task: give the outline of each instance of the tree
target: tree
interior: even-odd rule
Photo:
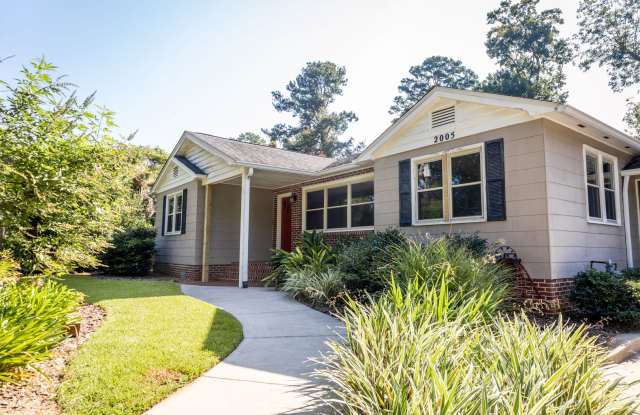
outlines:
[[[467,89],[472,89],[476,87],[478,83],[478,77],[475,72],[465,67],[461,61],[442,56],[432,56],[427,58],[419,65],[412,66],[409,70],[410,76],[401,80],[398,89],[401,94],[394,98],[394,103],[389,110],[389,114],[397,114],[401,115],[405,112],[417,102],[434,86],[443,86],[452,88]]]
[[[263,137],[262,137],[258,134],[251,132],[243,132],[235,139],[242,142],[264,145],[266,144],[266,142]]]
[[[97,265],[96,255],[108,245],[108,239],[120,222],[131,192],[127,174],[126,145],[112,138],[113,112],[92,106],[93,95],[80,101],[74,93],[66,93],[72,85],[59,78],[54,78],[55,67],[41,59],[22,69],[20,78],[13,83],[0,81],[3,91],[0,97],[0,230],[0,249],[8,249],[24,271],[30,274],[66,272],[77,266],[85,267]]]
[[[343,87],[347,84],[346,69],[328,61],[322,62],[318,61],[307,63],[295,80],[287,84],[288,98],[279,91],[272,91],[273,107],[279,112],[288,112],[299,121],[297,125],[290,125],[282,123],[276,124],[272,129],[263,129],[262,132],[268,136],[273,144],[278,143],[285,149],[316,155],[323,155],[329,157],[345,158],[360,150],[363,145],[354,146],[353,137],[343,141],[339,140],[351,122],[357,121],[356,115],[351,111],[332,112],[328,109],[338,95],[342,95]]]
[[[580,49],[580,65],[582,69],[587,70],[594,64],[605,67],[610,78],[609,83],[613,91],[619,91],[628,86],[640,83],[640,3],[636,0],[582,0],[578,9],[578,19],[579,31],[575,38]]]
[[[487,14],[487,23],[492,26],[487,35],[486,46],[488,55],[497,61],[499,68],[495,73],[489,75],[481,87],[482,91],[559,102],[565,102],[569,95],[564,89],[566,77],[562,67],[571,62],[573,54],[568,40],[560,37],[558,26],[564,23],[561,10],[557,8],[537,12],[537,6],[540,0],[502,0],[498,9],[492,11]]]
[[[595,64],[606,69],[609,76],[609,84],[613,91],[618,92],[629,86],[640,85],[640,3],[636,0],[582,0],[578,9],[578,22],[579,30],[575,38],[578,47],[580,51],[580,67],[585,71],[589,69]],[[628,100],[628,111],[624,118],[628,125],[631,133],[640,139],[640,103]]]

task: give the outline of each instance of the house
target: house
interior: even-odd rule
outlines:
[[[639,206],[640,166],[640,142],[569,105],[462,90],[435,87],[403,116],[392,124],[354,160],[345,162],[226,139],[202,133],[185,132],[173,150],[153,189],[157,197],[157,270],[181,278],[206,282],[225,282],[241,286],[256,285],[270,270],[271,249],[277,247],[290,250],[304,230],[320,230],[330,240],[342,235],[361,235],[395,226],[411,235],[477,231],[489,240],[503,240],[517,251],[537,288],[547,299],[565,296],[574,274],[589,267],[592,260],[610,262],[621,269],[640,262]]]

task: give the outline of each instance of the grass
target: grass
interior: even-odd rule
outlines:
[[[64,414],[140,414],[171,393],[217,363],[234,349],[242,339],[242,326],[233,316],[202,301],[183,295],[176,284],[169,282],[96,279],[89,277],[69,277],[64,281],[68,286],[85,294],[87,302],[98,304],[106,310],[107,316],[103,324],[81,348],[70,363],[58,393],[58,401]]]

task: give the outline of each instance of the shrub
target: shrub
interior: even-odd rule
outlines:
[[[330,344],[332,352],[320,361],[325,365],[318,374],[333,384],[335,397],[333,403],[339,413],[350,414],[560,414],[621,414],[630,412],[630,403],[619,400],[620,391],[616,386],[605,381],[599,368],[606,353],[585,336],[584,326],[574,329],[561,323],[542,329],[533,324],[523,314],[511,319],[500,317],[487,318],[477,307],[492,309],[491,296],[477,294],[464,300],[459,293],[450,293],[442,275],[440,286],[415,279],[403,288],[392,282],[390,290],[373,303],[365,305],[349,300],[343,319],[346,329],[345,342],[335,341]]]
[[[471,293],[490,290],[495,302],[500,302],[509,298],[509,278],[510,274],[502,267],[471,254],[466,248],[453,244],[445,238],[434,239],[436,240],[418,241],[411,240],[401,246],[391,248],[390,259],[386,266],[380,267],[381,271],[393,276],[401,287],[405,286],[414,279],[425,281],[428,286],[439,282],[444,270],[448,270],[446,274],[448,279],[447,283],[450,290]]]
[[[602,271],[590,270],[576,274],[575,285],[571,295],[571,299],[575,308],[573,312],[576,316],[593,320],[605,319],[616,325],[631,326],[637,327],[640,323],[640,281]]]
[[[335,263],[335,255],[332,249],[324,240],[321,233],[313,231],[303,233],[301,244],[292,251],[288,252],[281,249],[276,249],[271,259],[273,272],[261,281],[268,286],[278,286],[287,280],[290,274],[307,269],[317,272],[325,271]]]
[[[371,234],[364,239],[351,241],[336,246],[336,266],[345,276],[345,283],[347,288],[352,291],[357,290],[364,290],[371,293],[381,290],[385,285],[384,279],[378,274],[378,269],[389,261],[390,247],[404,245],[408,239],[397,229],[390,229],[384,231]]]
[[[144,225],[140,225],[115,233],[111,242],[111,246],[102,254],[101,259],[102,263],[107,267],[107,273],[115,275],[142,276],[147,274],[150,270],[155,246],[155,231],[152,227]]]
[[[628,268],[622,271],[621,274],[624,278],[632,280],[640,280],[640,268],[635,267],[637,268]]]
[[[0,381],[12,381],[16,379],[19,370],[38,362],[48,357],[53,347],[57,345],[67,334],[67,326],[78,319],[74,314],[82,298],[80,294],[50,279],[43,282],[38,282],[32,278],[25,278],[16,283],[8,284],[0,288]]]
[[[454,233],[446,234],[442,237],[452,246],[455,247],[464,248],[478,257],[482,257],[488,254],[489,246],[487,239],[480,237],[477,231],[473,233]]]
[[[343,274],[334,269],[329,269],[322,271],[318,271],[307,268],[290,273],[283,285],[282,290],[286,292],[294,298],[300,300],[309,302],[312,306],[325,306],[330,304],[335,301],[337,297],[344,293],[345,287]]]

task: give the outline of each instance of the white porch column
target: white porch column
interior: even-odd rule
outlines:
[[[627,267],[630,268],[634,266],[632,245],[631,234],[629,208],[629,186],[630,176],[623,173],[623,202],[625,229],[626,254],[627,258]]]
[[[210,212],[209,208],[210,202],[210,185],[205,182],[205,190],[203,228],[202,260],[201,281],[204,282],[208,282],[209,278],[208,269],[208,250],[209,242],[208,244],[209,224],[209,218]]]
[[[240,238],[239,261],[239,277],[238,284],[240,288],[246,288],[248,285],[248,260],[249,242],[250,194],[250,190],[251,178],[253,174],[253,168],[245,168],[242,173],[241,182],[241,199],[240,222]]]

